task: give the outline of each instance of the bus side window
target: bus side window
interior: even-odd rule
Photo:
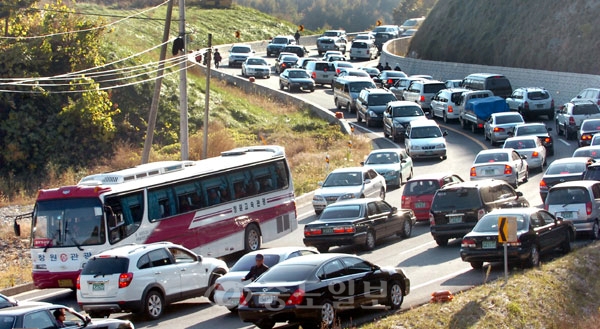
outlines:
[[[167,187],[163,188],[151,190],[148,191],[148,208],[149,217],[150,221],[157,220],[166,217],[170,216],[175,215],[175,202],[172,188]]]

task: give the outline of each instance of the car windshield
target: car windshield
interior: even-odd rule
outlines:
[[[434,211],[445,211],[459,209],[472,209],[481,207],[480,199],[476,188],[453,188],[451,189],[437,191],[435,195],[431,210]]]
[[[306,71],[295,70],[289,72],[289,77],[292,78],[308,78],[310,77]]]
[[[354,219],[362,217],[361,206],[352,204],[354,205],[346,205],[340,206],[326,207],[325,209],[319,218],[319,220],[324,221],[330,220],[349,219]]]
[[[393,93],[385,93],[387,94],[371,95],[368,98],[368,106],[386,105],[388,102],[397,100]]]
[[[535,148],[536,144],[534,140],[528,139],[524,139],[526,140],[514,140],[506,141],[504,145],[504,148],[525,149]]]
[[[563,204],[585,203],[590,202],[590,198],[589,194],[584,187],[560,187],[560,188],[552,188],[548,194],[546,202],[550,205]]]
[[[419,106],[399,106],[397,107],[393,107],[392,110],[392,116],[395,117],[407,117],[420,116],[424,116],[424,112],[422,110]]]
[[[573,108],[573,115],[577,115],[594,114],[600,113],[600,110],[598,106],[594,104],[580,104],[582,105],[578,105]]]
[[[579,149],[575,150],[572,156],[575,157],[590,157],[596,159],[600,157],[600,147],[596,148],[589,148]]]
[[[508,154],[504,152],[500,153],[488,153],[478,154],[474,162],[474,163],[478,164],[479,163],[484,163],[503,162],[507,162],[508,160]]]
[[[547,99],[550,97],[547,91],[532,91],[532,92],[528,92],[527,95],[528,99],[533,100],[542,100]]]
[[[272,41],[273,44],[287,44],[288,39],[287,38],[283,38],[279,37],[281,38],[274,38]]]
[[[246,47],[239,47],[233,46],[231,50],[232,53],[249,53],[251,52],[250,48]]]
[[[417,20],[413,19],[409,19],[405,21],[402,25],[407,27],[411,27],[416,25],[417,24]]]
[[[397,153],[393,152],[386,152],[384,153],[374,153],[370,155],[369,156],[365,162],[365,164],[386,164],[399,163],[400,161]]]
[[[584,163],[576,162],[574,163],[553,163],[547,168],[546,174],[550,175],[571,174],[584,173],[586,166]]]
[[[308,279],[310,274],[315,270],[316,265],[304,264],[292,264],[294,265],[281,264],[266,272],[260,277],[257,281],[261,283],[276,282],[288,282],[303,281]]]
[[[600,120],[585,120],[582,125],[581,129],[584,130],[590,131],[592,130],[596,130],[600,131]]]
[[[441,137],[443,136],[441,131],[439,127],[416,127],[411,130],[410,138],[412,139],[429,138],[436,138]]]
[[[375,84],[373,82],[369,81],[365,81],[363,82],[354,82],[349,84],[349,88],[350,92],[358,93],[359,92],[364,89],[371,88],[376,88]]]
[[[334,42],[334,40],[330,38],[326,38],[322,39],[319,39],[318,42],[322,44],[333,44]]]
[[[403,195],[410,196],[414,196],[430,194],[434,194],[440,187],[439,181],[435,180],[422,180],[414,181],[412,180],[407,182],[404,188]]]
[[[517,126],[516,128],[515,135],[522,135],[543,134],[547,134],[547,129],[545,126],[541,125],[534,125],[530,126],[525,126],[521,127]]]
[[[234,264],[230,271],[249,271],[256,263],[256,254],[246,254]],[[276,264],[280,261],[280,255],[274,254],[263,253],[264,259],[264,264],[270,267],[274,266]]]
[[[496,124],[518,123],[520,123],[524,122],[522,116],[518,114],[513,114],[515,115],[506,115],[496,116],[495,120]]]
[[[324,32],[323,36],[331,37],[335,37],[339,35],[340,33],[336,31],[328,31]]]
[[[268,65],[266,61],[263,59],[249,59],[248,62],[249,65]]]
[[[357,186],[362,185],[362,172],[345,172],[335,173],[335,172],[328,175],[324,183],[323,182],[323,187],[347,186]]]
[[[506,214],[488,214],[481,218],[475,226],[472,231],[474,232],[483,233],[498,234],[498,227],[499,217],[512,217],[516,218],[517,227],[517,231],[521,231],[526,229],[526,225],[527,221],[523,215],[513,214],[508,215]]]

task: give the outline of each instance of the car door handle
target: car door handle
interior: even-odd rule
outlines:
[[[161,273],[162,272],[158,271],[153,274],[157,275],[160,275]]]
[[[187,271],[185,270],[187,269],[183,268],[179,271]]]

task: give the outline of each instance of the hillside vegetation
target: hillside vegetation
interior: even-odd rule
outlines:
[[[409,53],[413,57],[430,60],[526,68],[592,74],[600,74],[600,63],[596,56],[600,47],[600,26],[597,22],[600,15],[600,0],[532,0],[524,1],[514,0],[492,1],[468,0],[439,0],[411,42]]]

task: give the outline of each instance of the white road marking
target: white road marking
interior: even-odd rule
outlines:
[[[563,143],[563,144],[567,146],[571,146],[570,143],[562,139],[558,139],[559,141]]]
[[[471,268],[465,268],[465,269],[452,273],[448,274],[445,276],[434,279],[415,286],[411,286],[411,291],[419,289],[427,286],[439,281],[441,281],[458,276],[471,270]]]

